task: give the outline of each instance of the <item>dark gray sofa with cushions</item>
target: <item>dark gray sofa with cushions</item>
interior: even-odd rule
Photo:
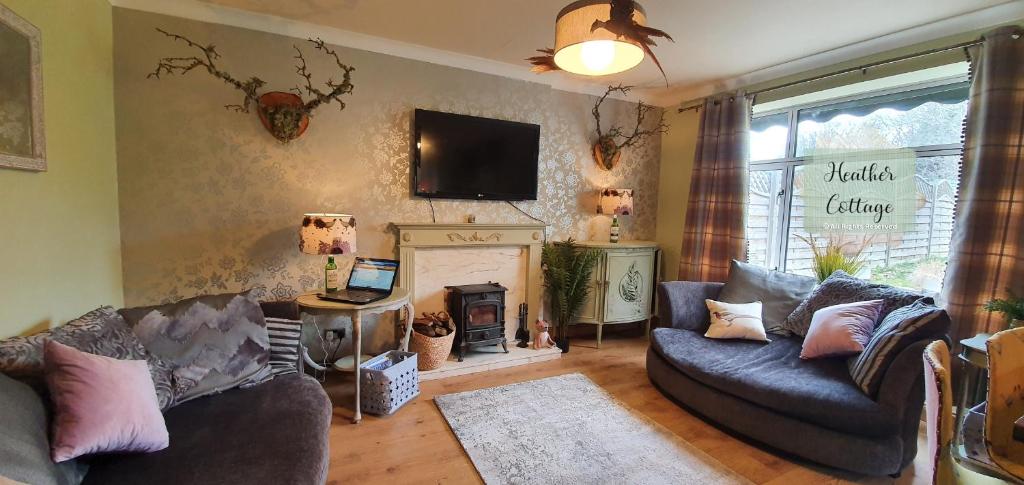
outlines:
[[[0,374],[0,430],[0,482],[4,476],[26,483],[60,485],[78,483],[84,473],[84,484],[124,484],[169,485],[198,484],[219,485],[249,483],[324,485],[329,461],[329,434],[333,405],[318,381],[302,373],[300,358],[297,373],[280,375],[267,382],[250,387],[233,389],[188,401],[166,411],[164,417],[170,438],[170,447],[151,453],[95,455],[55,465],[50,459],[46,405],[43,397],[26,384]],[[266,317],[296,319],[298,312],[293,302],[260,304]]]
[[[921,354],[931,339],[914,343],[902,351],[885,373],[877,400],[863,393],[850,376],[845,359],[800,360],[799,355],[802,342],[801,338],[770,334],[771,343],[737,340],[714,340],[702,336],[710,322],[704,298],[716,299],[723,283],[667,282],[659,286],[659,318],[666,327],[653,330],[647,357],[648,375],[653,384],[672,399],[726,428],[775,448],[833,467],[870,475],[898,474],[916,456],[918,431],[924,397]]]
[[[164,415],[170,438],[170,448],[149,454],[114,455],[93,458],[83,484],[109,485],[146,483],[152,485],[267,483],[272,484],[325,484],[330,453],[328,437],[332,414],[332,405],[320,382],[301,373],[279,376],[268,382],[251,388],[230,390],[216,395],[190,401],[170,409]],[[300,316],[294,301],[260,302],[264,316],[297,320]],[[296,364],[302,370],[301,358]]]
[[[266,383],[247,389],[236,389],[213,396],[197,399],[172,408],[164,416],[170,436],[170,448],[153,453],[100,456],[93,458],[83,484],[125,485],[142,483],[152,485],[269,483],[273,484],[325,484],[328,460],[328,434],[331,417],[331,405],[319,382],[305,375],[292,374],[277,377]]]

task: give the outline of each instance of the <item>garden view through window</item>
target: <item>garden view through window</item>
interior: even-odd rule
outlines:
[[[843,246],[844,253],[860,253],[866,265],[857,276],[878,282],[935,292],[941,288],[949,247],[960,174],[962,124],[967,112],[968,82],[962,77],[942,81],[860,95],[856,97],[754,114],[751,126],[751,152],[749,202],[747,217],[748,262],[792,273],[812,275],[812,252],[808,240],[823,246],[829,241]],[[809,233],[804,230],[803,171],[809,155],[819,149],[838,150],[863,150],[912,149],[915,156],[916,211],[910,228],[900,233],[884,234]]]

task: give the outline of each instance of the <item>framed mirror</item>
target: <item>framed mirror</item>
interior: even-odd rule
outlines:
[[[0,58],[4,67],[0,70],[0,167],[39,171],[46,171],[41,62],[41,35],[39,29],[4,6],[0,3]]]

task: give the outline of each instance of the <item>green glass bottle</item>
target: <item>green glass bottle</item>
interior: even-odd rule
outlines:
[[[610,243],[618,243],[620,235],[620,227],[619,223],[617,219],[617,215],[613,215],[613,219],[611,224],[610,233]]]
[[[328,261],[325,267],[325,288],[327,292],[333,292],[338,290],[340,281],[338,268],[334,260],[334,256],[329,256]]]

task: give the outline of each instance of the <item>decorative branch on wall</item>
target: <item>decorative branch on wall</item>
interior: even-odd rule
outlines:
[[[177,41],[182,41],[190,47],[201,51],[202,56],[180,57],[165,57],[160,59],[156,69],[146,77],[159,79],[162,74],[185,74],[199,67],[205,68],[208,73],[243,92],[245,96],[241,104],[225,105],[225,108],[248,114],[251,105],[255,104],[263,126],[278,140],[285,143],[302,135],[308,126],[310,116],[315,109],[332,101],[337,102],[342,111],[346,106],[341,96],[352,93],[351,73],[356,69],[341,62],[339,56],[320,39],[308,39],[316,49],[333,58],[343,75],[341,82],[335,82],[332,77],[325,83],[329,90],[325,91],[313,85],[312,78],[301,50],[293,45],[297,53],[296,73],[304,80],[306,86],[292,88],[296,93],[272,91],[260,95],[259,90],[267,84],[259,78],[254,76],[242,82],[216,66],[215,61],[221,57],[212,44],[203,46],[183,36],[171,33],[158,28],[159,32]],[[312,97],[307,102],[302,99],[303,90]]]
[[[596,124],[596,128],[598,137],[592,148],[594,158],[600,168],[610,170],[617,166],[621,157],[621,150],[627,147],[634,146],[646,137],[667,132],[669,126],[663,121],[663,115],[659,119],[657,125],[648,129],[643,128],[645,119],[654,107],[638,101],[636,110],[635,125],[629,133],[621,126],[613,126],[606,132],[602,131],[600,111],[601,105],[610,94],[618,91],[625,97],[634,86],[609,86],[604,94],[599,98],[592,111]]]

